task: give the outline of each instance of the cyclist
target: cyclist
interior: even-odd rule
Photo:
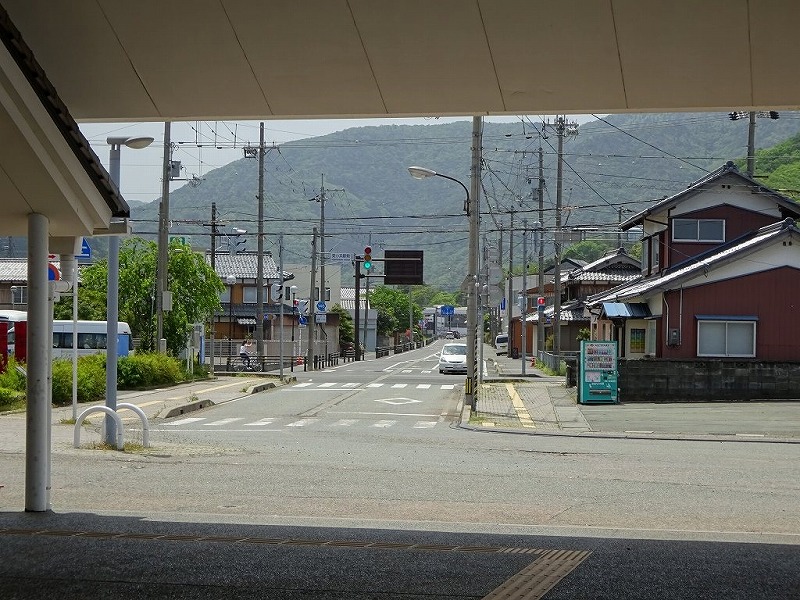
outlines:
[[[252,343],[249,339],[243,342],[239,350],[239,354],[242,361],[246,368],[250,368],[250,358],[249,353]]]

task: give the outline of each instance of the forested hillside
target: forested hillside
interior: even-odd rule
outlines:
[[[310,262],[312,226],[319,225],[321,189],[324,177],[326,251],[359,253],[368,242],[380,258],[383,249],[422,249],[425,253],[425,281],[447,290],[457,290],[466,272],[467,219],[463,212],[464,190],[456,183],[440,178],[414,180],[406,168],[417,164],[456,178],[469,187],[471,151],[471,121],[438,125],[434,119],[430,125],[363,127],[280,146],[265,154],[265,248],[277,256],[277,234],[285,233],[285,264]],[[592,228],[591,238],[616,240],[615,224],[652,201],[673,193],[729,160],[746,157],[747,121],[730,121],[725,113],[614,115],[581,126],[575,136],[565,137],[563,172],[563,224],[569,228]],[[513,214],[515,228],[538,220],[538,148],[543,148],[545,227],[550,237],[555,223],[557,137],[554,129],[526,118],[514,124],[484,124],[481,208],[483,236],[495,237],[501,225],[507,227]],[[258,160],[243,158],[206,174],[201,185],[177,189],[170,194],[171,234],[191,235],[194,247],[210,247],[209,221],[212,201],[217,203],[222,232],[237,227],[247,230],[247,249],[256,250]],[[758,119],[756,147],[771,149],[758,155],[757,175],[766,174],[765,185],[797,190],[799,115],[785,112],[779,120]],[[158,202],[133,207],[134,231],[153,232],[157,228]],[[343,281],[347,283],[353,272],[343,269]]]

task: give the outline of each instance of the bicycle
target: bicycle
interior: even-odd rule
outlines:
[[[246,359],[241,357],[237,357],[232,364],[232,369],[236,372],[260,372],[262,369],[261,361],[253,358]]]

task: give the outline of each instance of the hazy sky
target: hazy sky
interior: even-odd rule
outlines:
[[[135,151],[124,146],[121,151],[120,190],[127,201],[151,202],[161,196],[161,177],[163,161],[164,123],[84,123],[79,127],[104,165],[108,169],[109,147],[105,139],[110,136],[154,137],[153,145],[145,149]],[[259,121],[240,121],[192,122],[171,123],[171,139],[176,146],[172,159],[181,161],[183,168],[181,177],[203,176],[210,171],[243,157],[243,146],[259,144]],[[354,127],[400,124],[439,124],[465,120],[471,122],[471,117],[444,117],[440,118],[307,120],[265,120],[265,142],[279,144],[319,136]],[[487,122],[518,122],[522,117],[486,117]],[[569,117],[581,123],[593,119],[588,115],[573,115]],[[536,121],[549,117],[554,120],[554,115],[530,115],[531,120]],[[170,185],[172,190],[184,186],[186,181],[173,181]]]

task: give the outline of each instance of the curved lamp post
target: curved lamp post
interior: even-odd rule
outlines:
[[[107,357],[106,370],[106,399],[105,406],[116,411],[116,404],[118,349],[117,337],[118,333],[119,293],[119,238],[116,234],[109,237],[108,256],[107,297],[107,334],[106,353]],[[121,147],[125,146],[132,149],[142,149],[148,147],[155,139],[151,137],[108,137],[106,142],[110,145],[109,166],[109,174],[113,183],[119,188],[120,182],[120,169]],[[116,424],[113,418],[107,416],[105,423],[105,441],[112,446],[116,443]]]
[[[458,183],[464,190],[466,194],[466,198],[464,204],[464,211],[467,216],[470,216],[470,211],[469,202],[470,198],[469,191],[465,185],[459,180],[454,178],[423,167],[415,166],[409,166],[408,170],[412,177],[416,179],[423,179],[431,177],[440,177]]]
[[[470,211],[470,194],[468,188],[459,180],[424,167],[412,166],[407,169],[414,179],[424,179],[432,177],[440,177],[457,183],[464,189],[466,196],[464,204],[464,211],[469,218],[469,230],[470,228],[468,255],[468,273],[465,281],[468,296],[467,319],[467,385],[465,385],[465,401],[469,403],[472,409],[476,409],[477,387],[476,371],[477,329],[477,280],[478,210]]]

